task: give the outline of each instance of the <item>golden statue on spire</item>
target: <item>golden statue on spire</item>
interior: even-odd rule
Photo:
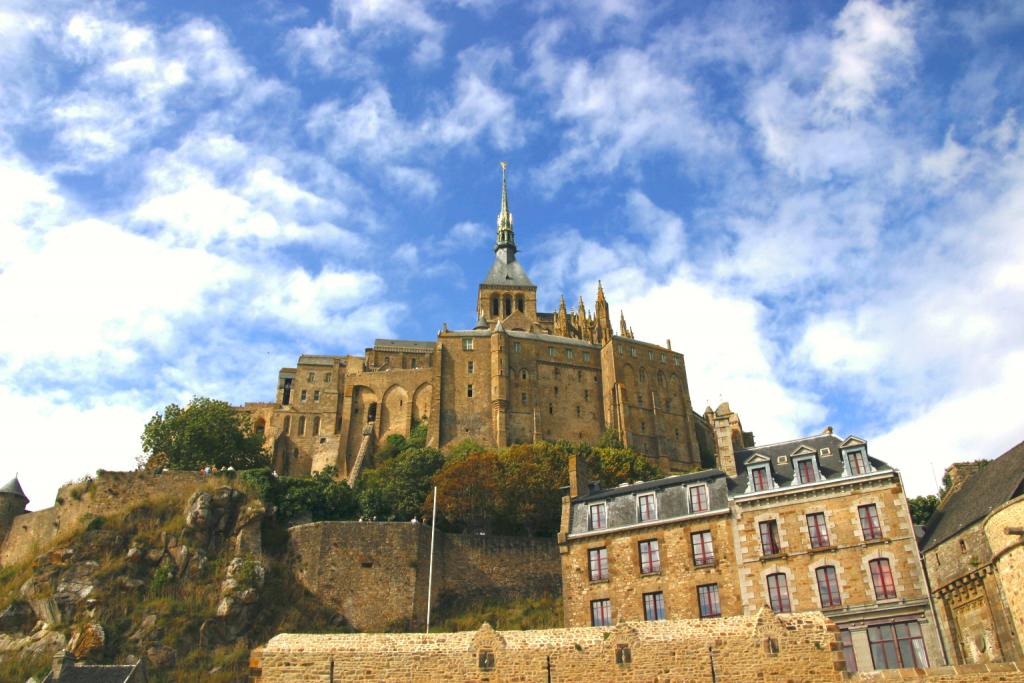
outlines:
[[[502,169],[503,173],[505,172],[508,164],[504,161],[500,161],[499,163]]]

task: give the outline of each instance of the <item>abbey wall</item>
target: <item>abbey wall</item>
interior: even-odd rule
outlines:
[[[424,525],[401,522],[318,522],[289,528],[289,548],[296,577],[304,587],[342,615],[355,628],[362,631],[383,631],[397,627],[408,629],[420,628],[426,622],[430,542],[430,528]],[[448,600],[458,598],[517,596],[542,592],[558,592],[560,587],[560,567],[557,547],[553,539],[468,535],[437,532],[433,572],[433,605],[435,609]]]

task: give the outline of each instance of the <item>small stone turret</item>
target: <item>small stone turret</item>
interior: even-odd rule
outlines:
[[[16,517],[25,513],[29,500],[24,493],[16,476],[0,489],[0,545],[2,545],[10,530]]]

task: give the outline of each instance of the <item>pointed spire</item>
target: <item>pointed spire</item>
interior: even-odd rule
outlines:
[[[625,337],[629,337],[628,329],[625,321],[624,312],[620,310],[620,336]]]
[[[510,261],[516,250],[513,225],[513,218],[509,208],[507,186],[507,163],[503,161],[500,163],[502,171],[502,182],[501,207],[497,219],[497,239],[495,247],[495,251],[502,249],[507,249]]]
[[[605,301],[605,297],[602,285],[601,280],[598,281],[597,296],[597,302],[601,302]]]

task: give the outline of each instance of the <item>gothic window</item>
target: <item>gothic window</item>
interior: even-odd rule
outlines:
[[[287,435],[290,434],[290,430],[291,416],[285,416],[284,418],[282,430],[283,434]]]
[[[302,437],[305,433],[305,416],[300,416],[298,422],[298,435]]]
[[[284,380],[283,387],[283,396],[282,405],[288,405],[290,401],[290,396],[292,384],[292,378],[288,378]]]
[[[319,435],[320,431],[320,426],[321,420],[320,416],[314,416],[313,420],[312,431],[312,435]]]
[[[504,297],[504,315],[507,316],[512,314],[512,299],[511,295],[506,294]]]
[[[521,295],[517,295],[515,299],[516,306],[516,310],[520,312],[525,312],[525,308],[524,297]]]
[[[493,295],[491,299],[491,315],[495,317],[500,315],[500,301],[498,295]]]
[[[639,373],[639,379],[640,383],[645,383],[646,379],[646,372],[644,368],[640,368]]]
[[[659,370],[657,374],[657,381],[659,386],[664,386],[665,382],[665,375],[663,371]]]
[[[525,369],[523,369],[520,374],[521,374],[521,379],[523,380],[527,380],[528,378],[528,371]]]

